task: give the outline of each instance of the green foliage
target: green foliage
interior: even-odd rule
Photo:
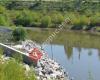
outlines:
[[[14,59],[18,62],[22,62],[23,60],[23,59],[22,55],[16,52],[12,55]]]
[[[91,23],[89,24],[92,26],[98,25],[96,26],[100,25],[100,13],[96,13],[96,14],[93,15],[95,16],[91,16],[90,19]]]
[[[17,28],[12,32],[13,38],[15,41],[25,40],[26,36],[26,30],[24,29],[25,28],[19,27]]]
[[[23,72],[24,72],[24,71],[21,66],[17,64],[17,63],[13,61],[9,61],[7,65],[6,63],[4,66],[4,80],[14,80],[12,79],[17,80],[24,80],[25,78],[25,76]]]
[[[32,17],[33,21],[32,19],[32,28],[34,26],[35,27],[39,27],[41,23],[41,15],[43,17],[41,13],[37,12],[31,12],[32,15],[29,17]]]
[[[62,14],[56,11],[57,12],[51,12],[50,17],[51,15],[52,23],[55,24],[61,24],[64,20],[64,18]]]
[[[6,10],[4,6],[0,5],[0,14],[4,13]]]
[[[87,28],[90,23],[90,18],[84,14],[85,15],[81,15],[77,13],[68,13],[70,14],[66,13],[68,14],[66,15],[68,19],[69,17],[71,21],[71,25],[72,25],[74,26],[70,29],[77,29],[75,30],[85,29],[84,26],[87,26]]]
[[[41,14],[37,13],[27,10],[23,10],[16,18],[16,25],[21,25],[26,27],[30,27],[39,25],[40,23],[40,16],[39,15]]]
[[[98,27],[95,27],[95,30],[99,32],[100,32],[100,26],[96,26]]]
[[[20,13],[21,14],[17,16],[16,21],[16,25],[29,26],[31,26],[32,20],[32,16],[31,16],[25,11],[24,11]]]
[[[3,50],[0,46],[0,55],[2,55],[3,54]]]
[[[50,16],[46,16],[42,18],[41,22],[41,26],[44,27],[49,27],[51,23],[51,19]]]
[[[84,15],[77,17],[75,22],[74,23],[74,29],[75,27],[78,31],[78,29],[83,29],[84,27],[84,26],[88,25],[89,21],[87,17]],[[77,21],[77,22],[76,23],[76,21]]]
[[[32,71],[32,74],[30,74],[29,78],[25,75],[25,71],[22,65],[21,65],[16,62],[14,61],[16,60],[10,59],[12,60],[8,61],[3,64],[0,62],[0,80],[36,80],[34,73]]]
[[[91,1],[85,1],[79,0],[74,1],[76,0],[72,1],[57,1],[59,2],[51,1],[43,1],[45,2],[34,1],[30,3],[30,2],[9,1],[9,3],[6,1],[1,2],[0,9],[0,25],[3,26],[14,26],[12,25],[18,26],[20,25],[26,27],[44,27],[48,28],[49,27],[53,28],[57,28],[57,26],[63,22],[65,18],[70,18],[71,22],[71,23],[68,25],[73,27],[68,28],[66,25],[66,29],[76,29],[76,30],[85,29],[91,30],[93,28],[91,27],[99,26],[100,24],[100,7],[99,3]]]
[[[0,14],[0,25],[3,26],[9,26],[10,23],[6,16],[2,14]]]

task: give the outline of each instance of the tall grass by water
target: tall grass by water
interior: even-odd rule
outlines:
[[[31,70],[28,74],[27,72],[28,76],[26,76],[25,71],[26,70],[22,67],[24,66],[19,64],[21,63],[19,63],[13,59],[10,60],[3,63],[2,64],[1,54],[0,57],[0,80],[36,80],[36,78],[33,72]],[[0,52],[1,53],[2,53],[1,49]]]

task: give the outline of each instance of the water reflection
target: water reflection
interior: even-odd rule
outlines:
[[[53,50],[53,58],[61,64],[66,70],[67,71],[69,72],[70,76],[72,76],[76,79],[74,80],[100,80],[99,73],[100,75],[100,50],[92,48],[88,48],[74,47],[69,46],[65,45],[52,45],[52,51],[51,50],[51,45],[47,45],[47,47],[45,47],[45,49],[48,53],[50,57],[51,56],[52,58],[52,54],[51,53]]]
[[[70,59],[72,56],[73,54],[72,50],[73,52],[73,47],[64,45],[64,49],[68,59]]]
[[[92,49],[89,49],[88,54],[90,56],[92,56]]]
[[[98,56],[100,61],[100,48],[98,51]]]
[[[71,77],[72,75],[75,79],[76,80],[91,80],[89,79],[94,80],[92,79],[96,80],[100,80],[99,73],[100,75],[100,45],[97,44],[100,44],[100,36],[96,35],[91,33],[91,34],[87,32],[76,32],[66,31],[62,31],[59,35],[58,34],[54,40],[53,39],[52,45],[47,45],[45,48],[46,51],[48,52],[49,56],[59,62],[66,70],[67,71],[68,71]],[[52,32],[53,31],[45,31],[41,30],[43,31],[28,31],[28,36],[29,38],[38,42],[41,43],[47,39],[48,37]]]

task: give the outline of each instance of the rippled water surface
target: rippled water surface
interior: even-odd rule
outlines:
[[[45,46],[45,49],[48,53],[50,57],[54,59],[58,62],[64,67],[66,71],[68,71],[70,76],[75,78],[73,79],[76,80],[100,80],[100,36],[98,35],[97,35],[90,33],[82,32],[84,33],[76,32],[64,32],[64,31],[57,34],[56,38],[53,39],[53,43],[52,41],[51,44]],[[41,43],[43,43],[43,41],[45,41],[52,32],[53,31],[47,31],[39,30],[41,31],[30,32],[29,30],[29,35],[31,39]]]
[[[66,50],[65,51],[65,47],[62,45],[47,45],[47,47],[45,47],[45,49],[49,54],[50,57],[54,59],[58,62],[64,67],[66,71],[68,71],[70,76],[74,77],[74,80],[100,80],[100,53],[98,49],[90,48],[83,48],[73,47]]]

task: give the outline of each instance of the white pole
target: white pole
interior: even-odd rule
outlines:
[[[28,56],[30,55],[26,54],[25,53],[15,49],[2,43],[0,43],[1,46],[8,48],[19,53],[24,55]]]

